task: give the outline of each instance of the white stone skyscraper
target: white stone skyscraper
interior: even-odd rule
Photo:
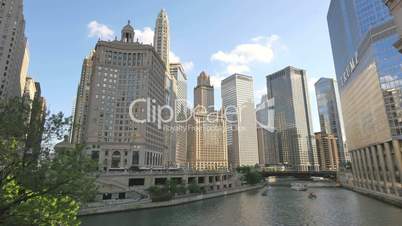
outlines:
[[[163,8],[158,15],[156,22],[155,28],[154,41],[154,45],[156,52],[160,55],[166,66],[167,71],[169,71],[170,62],[169,60],[170,44],[169,23],[168,17],[166,12]]]
[[[25,36],[25,22],[23,12],[23,0],[8,0],[6,1],[2,0],[0,7],[0,35],[1,33],[0,42],[0,99],[12,98],[13,97],[22,96],[24,91],[26,76],[26,72],[24,73],[25,64],[28,65],[27,59],[29,58],[26,51],[27,44],[27,40]]]
[[[163,163],[163,158],[165,150],[165,134],[158,122],[159,118],[154,108],[165,105],[165,94],[164,90],[166,70],[164,63],[156,52],[153,46],[135,42],[134,29],[129,23],[123,29],[121,40],[107,41],[98,41],[93,53],[84,61],[81,82],[78,91],[73,136],[74,143],[85,144],[85,152],[98,162],[99,169],[106,171],[125,171],[138,168],[162,167]]]
[[[222,81],[222,100],[227,119],[227,138],[229,158],[231,166],[236,167],[246,165],[253,166],[259,163],[257,136],[256,122],[256,118],[253,89],[253,77],[239,74],[235,74]]]

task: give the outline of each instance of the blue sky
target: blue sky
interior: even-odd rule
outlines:
[[[334,77],[334,68],[326,18],[330,0],[219,0],[152,0],[147,1],[131,0],[71,0],[67,1],[45,0],[25,0],[24,11],[27,23],[26,31],[29,42],[31,59],[29,71],[33,78],[41,83],[43,92],[51,111],[62,111],[69,115],[74,101],[83,59],[95,45],[99,35],[106,39],[113,34],[119,36],[121,28],[130,20],[137,31],[138,37],[145,42],[150,39],[157,15],[161,8],[165,8],[170,19],[171,51],[187,66],[189,100],[192,102],[196,78],[202,70],[206,70],[213,78],[214,84],[219,84],[219,79],[229,76],[231,72],[236,71],[253,76],[256,96],[266,92],[265,83],[265,76],[290,65],[307,70],[315,132],[319,130],[318,116],[313,83],[321,77]],[[221,102],[220,87],[216,87],[216,102],[219,108]]]

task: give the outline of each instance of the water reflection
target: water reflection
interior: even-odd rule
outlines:
[[[402,219],[402,209],[383,203],[347,190],[334,188],[310,188],[309,192],[313,192],[319,197],[314,200],[308,198],[308,192],[296,192],[286,187],[275,187],[269,191],[267,196],[261,196],[262,191],[253,191],[220,198],[212,199],[174,207],[125,212],[103,215],[91,216],[82,218],[83,225],[92,226],[98,226],[102,225],[109,226],[143,226],[188,226],[215,226],[228,225],[239,226],[286,225],[351,225],[374,226],[381,225],[394,226],[401,225]]]

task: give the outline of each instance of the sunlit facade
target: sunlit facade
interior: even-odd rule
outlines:
[[[25,21],[23,13],[23,0],[2,0],[0,3],[0,35],[1,33],[0,49],[0,100],[16,97],[22,97],[24,90],[26,77],[26,73],[29,61],[29,56],[27,50],[27,39],[25,36]]]
[[[227,131],[228,131],[227,140],[231,167],[235,168],[239,166],[253,166],[259,163],[258,148],[255,107],[254,103],[253,82],[253,78],[250,76],[238,74],[234,74],[224,79],[221,83],[222,91],[221,91],[223,107],[225,108],[226,116],[228,120]]]
[[[402,56],[393,45],[398,41],[399,36],[395,22],[389,11],[382,0],[332,0],[328,15],[328,21],[341,100],[347,141],[352,163],[354,186],[359,189],[367,190],[371,192],[377,192],[389,196],[401,197],[402,164],[401,151],[402,127],[402,98],[401,94],[402,86]],[[356,42],[349,46],[349,52],[345,55],[337,54],[338,50],[344,45],[348,37],[357,37]],[[346,18],[355,18],[342,24],[347,26],[338,25]],[[336,6],[350,4],[347,9]]]
[[[324,132],[318,132],[320,133],[315,133],[315,136],[317,151],[318,160],[320,165],[320,169],[326,171],[334,171],[338,170],[339,166],[339,159],[338,154],[339,154],[337,141],[337,137],[331,134],[328,134]]]
[[[188,151],[188,162],[190,167],[196,170],[219,170],[228,169],[229,164],[228,161],[227,140],[227,136],[225,115],[221,112],[208,112],[200,110],[193,113],[193,116],[189,122],[188,131],[189,136]]]
[[[133,121],[129,114],[132,101],[144,99],[131,107],[134,118],[141,120],[145,120],[149,117],[157,120],[157,114],[147,107],[146,100],[152,101],[152,105],[165,106],[165,80],[166,70],[163,62],[152,45],[145,45],[134,41],[134,28],[128,23],[122,30],[121,40],[109,41],[98,41],[94,51],[84,62],[77,99],[74,128],[73,132],[75,143],[86,144],[85,150],[94,160],[98,161],[99,169],[103,171],[125,171],[135,168],[161,167],[163,163],[163,156],[166,151],[164,132],[156,120],[143,122]]]

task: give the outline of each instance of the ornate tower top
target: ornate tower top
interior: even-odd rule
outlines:
[[[210,78],[205,71],[202,71],[198,77],[197,80],[197,85],[200,86],[211,86],[210,79]]]
[[[133,43],[134,41],[134,34],[135,36],[134,28],[130,25],[131,21],[129,19],[127,25],[123,27],[121,34],[121,41],[124,42],[129,43]]]

